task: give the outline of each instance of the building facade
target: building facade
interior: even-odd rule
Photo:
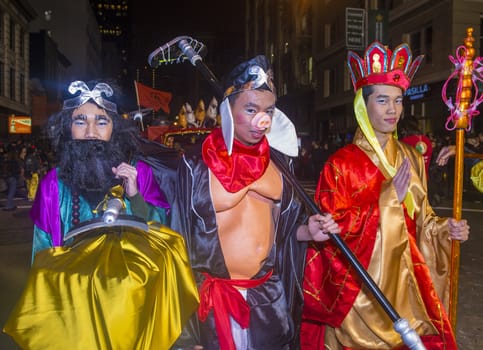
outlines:
[[[102,76],[102,47],[101,36],[95,15],[89,0],[64,1],[50,0],[32,0],[31,3],[36,12],[40,15],[30,23],[30,32],[39,32],[43,29],[48,34],[57,45],[59,52],[67,58],[71,63],[66,72],[66,83],[75,80],[89,80],[96,79]]]
[[[312,36],[314,16],[313,8],[318,1],[310,0],[291,1],[287,0],[245,0],[245,51],[248,58],[262,53],[269,58],[273,66],[278,96],[278,107],[286,113],[292,120],[300,134],[309,134],[314,111],[313,99],[313,63]]]
[[[377,40],[392,48],[403,42],[410,44],[414,55],[424,54],[425,58],[407,94],[404,112],[417,116],[422,132],[438,134],[444,133],[448,110],[441,97],[441,89],[455,67],[447,57],[455,55],[456,48],[463,44],[467,27],[472,27],[477,57],[481,55],[483,2],[476,0],[302,0],[298,1],[282,0],[245,0],[245,55],[264,54],[270,58],[273,65],[279,98],[279,105],[293,121],[299,133],[311,139],[325,140],[335,137],[339,143],[352,137],[356,127],[352,104],[354,93],[346,63],[348,49],[354,50],[362,55],[367,44]],[[481,117],[474,119],[474,128],[481,130]]]
[[[109,77],[116,80],[120,85],[124,86],[128,84],[132,84],[129,74],[129,49],[131,37],[130,36],[130,9],[128,0],[91,0],[91,5],[98,23],[102,42],[102,71],[104,76]]]
[[[35,18],[36,13],[26,0],[0,0],[0,138],[7,138],[9,133],[9,123],[8,121],[10,116],[21,116],[30,117],[29,71],[29,22]]]
[[[102,70],[101,52],[102,48],[101,37],[98,24],[89,0],[69,1],[41,0],[30,0],[33,8],[38,15],[29,25],[31,54],[30,59],[30,84],[32,128],[32,137],[39,137],[43,126],[51,114],[60,108],[68,84],[74,80],[82,80],[86,81],[101,78]]]
[[[423,54],[425,58],[406,95],[405,106],[405,113],[416,116],[421,130],[425,133],[440,135],[445,133],[445,124],[449,114],[441,96],[442,87],[450,75],[454,67],[448,56],[455,56],[456,47],[463,45],[463,41],[466,36],[466,29],[470,27],[474,29],[476,56],[481,55],[481,20],[483,13],[483,2],[462,0],[408,0],[376,1],[326,0],[318,2],[313,15],[318,19],[314,21],[315,93],[315,115],[313,126],[317,137],[324,138],[332,134],[351,135],[356,127],[352,104],[354,93],[346,63],[348,44],[348,28],[346,9],[363,9],[367,15],[365,24],[367,31],[362,35],[364,46],[374,40],[378,40],[392,48],[403,42],[410,44],[414,56]],[[481,121],[476,117],[473,127],[481,130]],[[354,47],[353,50],[363,56],[363,48]]]
[[[37,32],[30,33],[30,49],[31,53],[30,60],[30,86],[31,104],[32,132],[35,136],[40,135],[43,126],[51,114],[59,110],[64,95],[67,79],[67,70],[71,66],[71,62],[59,51],[57,44],[45,30],[41,30]]]

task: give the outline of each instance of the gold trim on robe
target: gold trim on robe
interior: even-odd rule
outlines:
[[[397,169],[405,158],[409,158],[411,165],[410,191],[415,203],[415,220],[412,232],[418,232],[416,237],[412,236],[407,226],[408,214],[398,200],[396,192],[390,181],[383,181],[378,204],[380,212],[379,226],[377,227],[374,246],[367,270],[399,315],[410,322],[410,326],[421,335],[440,335],[440,341],[446,342],[445,337],[453,337],[443,306],[439,299],[443,300],[447,308],[449,285],[449,262],[451,242],[448,238],[447,218],[438,218],[428,203],[424,161],[414,148],[399,143],[395,138],[390,138],[384,152],[389,164]],[[352,349],[393,349],[403,345],[401,337],[393,328],[393,323],[371,293],[363,286],[350,310],[338,328],[326,326],[325,345],[328,350],[342,349],[341,344]],[[371,146],[360,130],[357,130],[353,143],[359,147],[383,173],[386,179],[390,179],[390,175],[385,172]],[[427,305],[433,305],[432,310],[428,310]],[[445,331],[440,333],[443,323]],[[454,344],[453,338],[447,344]],[[430,274],[434,287],[429,281]]]

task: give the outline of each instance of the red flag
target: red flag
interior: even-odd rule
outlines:
[[[140,83],[135,82],[139,105],[146,108],[151,108],[155,111],[161,109],[168,114],[170,113],[170,109],[169,105],[171,101],[172,97],[172,93],[154,89]]]

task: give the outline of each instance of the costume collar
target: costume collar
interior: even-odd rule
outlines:
[[[397,170],[390,162],[392,160],[394,165],[394,159],[392,158],[389,159],[381,147],[375,135],[375,133],[369,119],[365,102],[362,95],[362,87],[356,91],[356,96],[354,100],[354,111],[360,130],[364,137],[371,146],[376,155],[378,160],[375,164],[381,169],[386,178],[392,178],[396,174]],[[414,199],[409,191],[404,199],[404,203],[411,218],[414,217],[415,206]],[[394,133],[394,137],[389,139],[386,148],[388,153],[396,152],[387,146],[397,138],[396,133]],[[360,136],[352,142],[355,143],[360,142],[362,136]]]
[[[265,136],[260,142],[252,146],[247,146],[235,139],[233,145],[233,152],[229,156],[220,128],[216,128],[211,133],[204,141],[202,149],[202,156],[204,161],[225,189],[229,192],[234,193],[249,185],[261,177],[265,172],[269,164],[270,158],[270,151],[268,142]]]

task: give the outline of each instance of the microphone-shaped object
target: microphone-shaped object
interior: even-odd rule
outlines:
[[[103,221],[107,224],[113,224],[117,219],[120,213],[123,208],[123,203],[121,199],[115,197],[108,200],[105,211],[104,212],[102,217]]]
[[[152,52],[148,57],[148,62],[151,67],[156,68],[163,64],[167,65],[181,63],[189,59],[193,65],[205,55],[206,55],[206,46],[202,43],[188,36],[178,36]],[[194,61],[191,59],[195,57]]]
[[[156,68],[162,64],[166,64],[181,63],[187,60],[200,71],[216,91],[219,97],[223,97],[223,91],[215,76],[203,62],[202,58],[206,53],[206,48],[204,44],[188,36],[179,36],[166,43],[151,53],[148,57],[148,62],[152,68]]]
[[[193,66],[196,66],[197,62],[202,60],[202,58],[194,49],[188,41],[187,39],[183,39],[179,41],[178,45],[181,50],[183,53],[190,61]]]

